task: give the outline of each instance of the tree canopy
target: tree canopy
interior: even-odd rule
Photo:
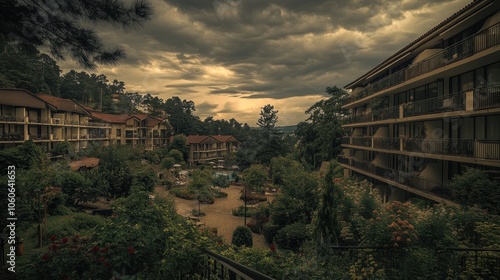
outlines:
[[[98,64],[111,64],[126,56],[123,49],[116,47],[112,48],[105,46],[95,30],[88,27],[104,23],[125,29],[131,29],[140,27],[146,21],[150,19],[153,10],[149,2],[145,0],[128,1],[118,0],[111,1],[91,0],[65,1],[7,0],[1,2],[2,17],[0,19],[0,34],[2,38],[12,44],[22,44],[47,48],[53,57],[60,59],[64,59],[69,56],[87,69],[95,69]]]
[[[348,93],[336,86],[332,87],[327,87],[325,91],[331,98],[319,101],[304,112],[310,116],[305,121],[298,124],[295,133],[299,139],[298,152],[301,157],[309,164],[315,168],[319,167],[322,161],[328,161],[336,157],[341,152],[341,138],[346,134],[345,130],[340,126],[345,123],[345,118],[348,114],[348,110],[341,108],[343,100],[348,97]]]

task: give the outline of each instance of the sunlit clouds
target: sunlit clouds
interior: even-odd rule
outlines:
[[[125,82],[127,91],[153,94],[165,99],[175,96],[194,101],[197,108],[196,115],[203,119],[208,116],[227,119],[234,118],[239,121],[254,126],[259,116],[260,108],[269,103],[279,110],[279,125],[291,125],[306,119],[304,111],[325,96],[324,89],[328,86],[343,86],[355,79],[468,3],[463,0],[433,2],[412,0],[400,1],[307,1],[221,0],[217,1],[151,0],[156,12],[153,17],[142,29],[124,33],[107,27],[100,27],[99,32],[107,46],[121,46],[127,53],[127,58],[118,65],[100,67],[96,72],[105,74],[110,80],[117,79]],[[73,61],[60,62],[65,73],[71,69],[82,70]]]

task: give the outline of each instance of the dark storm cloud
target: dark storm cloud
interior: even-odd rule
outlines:
[[[213,104],[206,102],[204,102],[196,106],[196,110],[199,112],[202,111],[200,112],[206,113],[213,112],[218,106],[217,104]]]
[[[128,89],[140,92],[151,92],[161,95],[165,99],[174,94],[194,101],[203,113],[234,113],[243,114],[244,105],[263,106],[261,99],[273,99],[282,103],[289,98],[314,96],[318,98],[325,96],[324,87],[336,85],[342,87],[365,73],[399,49],[413,40],[468,3],[470,0],[448,0],[442,1],[420,0],[358,0],[352,1],[250,0],[150,0],[155,9],[153,19],[137,32],[122,33],[115,30],[104,30],[100,32],[106,45],[123,47],[129,56],[117,67],[109,68],[109,72],[126,82]],[[302,112],[315,102],[311,99],[310,104],[303,104]],[[224,104],[217,107],[215,103]]]

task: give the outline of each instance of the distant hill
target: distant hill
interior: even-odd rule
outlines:
[[[275,128],[280,131],[284,133],[292,133],[296,130],[297,126],[298,125],[290,125],[288,126],[276,126]]]

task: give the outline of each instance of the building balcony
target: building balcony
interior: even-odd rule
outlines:
[[[56,118],[51,118],[50,121],[51,124],[54,125],[60,125],[65,124],[65,123],[64,119]]]
[[[371,111],[371,112],[364,114],[352,116],[348,121],[350,124],[368,122],[374,121],[378,121],[390,119],[395,119],[400,118],[399,107],[400,106],[390,106],[392,107],[387,107]]]
[[[29,123],[42,123],[42,122],[41,118],[37,117],[32,117],[31,115],[28,119]]]
[[[30,135],[29,138],[34,141],[36,142],[37,141],[46,141],[50,140],[50,135],[48,134],[42,134],[38,135]]]
[[[461,92],[459,93],[453,94],[424,100],[420,101],[407,103],[403,105],[403,116],[408,117],[451,111],[460,111],[466,109],[465,99],[466,101],[466,92]]]
[[[85,124],[86,126],[99,127],[110,127],[110,124],[108,123],[92,122],[87,122],[89,123]]]
[[[474,90],[473,100],[474,104],[474,110],[486,109],[495,108],[500,108],[500,85],[493,86],[480,88]]]
[[[400,150],[400,143],[401,141],[399,137],[397,138],[374,137],[373,137],[373,146],[374,148],[392,150]]]
[[[419,176],[418,172],[409,172],[401,171],[381,166],[379,166],[367,161],[363,161],[352,158],[347,158],[338,158],[338,161],[346,166],[363,171],[370,174],[374,178],[381,181],[389,181],[400,187],[404,186],[406,190],[416,193],[420,195],[427,194],[425,197],[450,199],[449,193],[443,190],[443,182]]]
[[[24,123],[24,117],[18,117],[10,115],[6,115],[8,116],[0,116],[0,122],[11,122],[20,123]]]
[[[15,133],[8,133],[4,134],[0,134],[0,141],[3,142],[12,142],[21,141],[23,142],[25,140],[23,135]]]
[[[362,137],[357,136],[355,137],[351,137],[351,145],[355,146],[372,147],[372,137],[368,136],[360,136]]]
[[[463,157],[491,160],[500,160],[500,140],[484,140],[462,139],[421,139],[402,137],[376,137],[364,136],[362,137],[345,137],[341,140],[343,145],[357,146],[361,148],[371,148],[396,151],[404,152],[419,153],[426,155],[437,155]]]
[[[105,134],[89,134],[88,137],[89,135],[89,139],[106,139],[109,137]]]
[[[390,88],[417,77],[456,62],[464,59],[473,55],[500,44],[500,23],[493,26],[463,40],[425,59],[400,70],[381,79],[369,85],[344,101],[343,106],[365,98],[383,90]]]

